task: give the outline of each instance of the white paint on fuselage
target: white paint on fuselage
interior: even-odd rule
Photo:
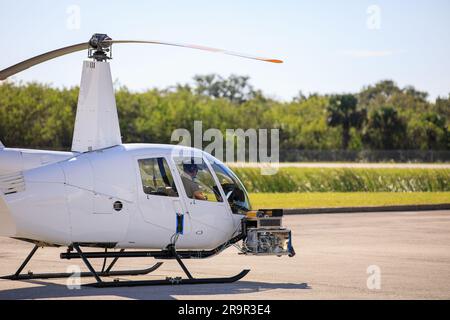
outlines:
[[[28,149],[10,148],[0,148],[0,175],[3,175],[28,170],[64,160],[72,157],[79,153],[53,151]]]
[[[109,243],[117,243],[117,248],[148,248],[161,249],[167,246],[175,231],[176,219],[176,211],[184,210],[185,231],[176,244],[179,249],[211,249],[229,240],[236,231],[243,216],[233,214],[227,202],[208,202],[189,199],[185,194],[181,179],[171,156],[183,150],[193,151],[193,149],[179,146],[151,144],[124,144],[118,146],[80,154],[67,153],[55,154],[54,162],[40,167],[22,171],[25,179],[25,191],[2,196],[7,209],[0,210],[0,222],[6,219],[5,211],[13,218],[15,226],[14,235],[4,233],[3,235],[29,239],[62,245],[68,245],[74,242]],[[152,157],[162,157],[166,158],[179,193],[178,197],[165,197],[144,194],[137,159]],[[120,211],[114,211],[113,204],[117,201],[122,202],[124,208]],[[223,198],[226,199],[223,190],[219,188]],[[215,175],[216,184],[220,185]],[[57,161],[58,157],[63,160]]]

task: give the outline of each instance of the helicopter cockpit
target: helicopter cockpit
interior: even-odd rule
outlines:
[[[291,236],[290,231],[282,226],[283,209],[266,209],[252,210],[248,194],[243,184],[234,172],[222,162],[208,153],[194,149],[175,149],[164,156],[142,159],[138,159],[139,167],[145,196],[141,202],[146,221],[155,224],[162,224],[162,216],[156,217],[152,212],[161,210],[160,208],[174,208],[175,212],[181,216],[181,212],[189,212],[188,216],[182,219],[180,233],[186,236],[178,241],[188,241],[190,233],[195,235],[197,245],[208,229],[215,231],[208,236],[218,237],[215,244],[219,245],[227,238],[239,231],[243,236],[242,253],[256,255],[291,255],[295,254],[290,242]],[[163,216],[168,221],[163,224],[168,225],[172,224],[170,216]]]
[[[208,154],[206,154],[206,157],[214,171],[225,194],[229,203],[233,213],[240,213],[245,212],[251,210],[251,206],[248,194],[243,184],[236,175],[233,171],[220,161]]]
[[[238,214],[244,214],[251,209],[249,198],[246,190],[244,186],[237,176],[223,163],[211,155],[204,153],[204,157],[179,157],[174,159],[188,197],[194,199],[217,202],[224,202],[222,195],[220,188],[221,188],[226,200],[229,204],[233,213]],[[220,186],[215,183],[214,174]],[[207,161],[210,167],[207,166]]]

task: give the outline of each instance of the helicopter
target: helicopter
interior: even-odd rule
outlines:
[[[282,63],[281,60],[256,57],[209,47],[157,41],[125,40],[114,40],[105,34],[96,33],[88,42],[73,45],[42,54],[0,71],[0,81],[40,63],[78,51],[87,50],[88,60],[83,61],[80,87],[73,136],[71,152],[7,148],[0,140],[0,235],[32,243],[34,247],[15,273],[2,278],[14,280],[61,278],[70,277],[70,273],[21,273],[39,248],[50,247],[68,248],[60,254],[60,259],[81,259],[90,272],[81,272],[81,277],[94,277],[96,282],[88,285],[99,287],[217,283],[228,283],[242,279],[250,270],[246,269],[233,277],[213,278],[194,278],[184,263],[183,259],[202,259],[214,256],[242,240],[239,253],[245,255],[295,256],[291,231],[282,225],[283,209],[266,209],[252,210],[245,186],[232,170],[216,158],[201,150],[179,145],[147,144],[139,143],[123,144],[121,135],[109,61],[112,57],[112,45],[133,43],[167,45],[215,52],[273,63]],[[125,280],[105,281],[104,277],[146,275],[160,267],[162,262],[140,270],[111,270],[119,258],[152,257],[159,260],[176,259],[188,278],[170,277],[159,280]],[[104,259],[103,268],[95,271],[90,259]],[[102,251],[85,251],[100,247]],[[106,266],[107,259],[113,260]]]

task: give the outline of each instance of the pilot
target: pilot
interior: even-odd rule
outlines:
[[[198,172],[198,168],[197,164],[183,164],[183,168],[184,174],[181,175],[183,184],[185,188],[188,197],[199,200],[207,200],[207,196],[201,191],[201,187],[197,181],[196,182],[196,177]]]

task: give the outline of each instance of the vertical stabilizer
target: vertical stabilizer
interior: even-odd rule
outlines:
[[[79,152],[83,152],[100,149],[117,145],[122,143],[117,111],[112,80],[109,62],[89,61],[84,61],[83,66],[74,131],[72,146],[72,151]]]
[[[0,139],[0,149],[3,149],[4,147],[3,143],[2,143]]]

